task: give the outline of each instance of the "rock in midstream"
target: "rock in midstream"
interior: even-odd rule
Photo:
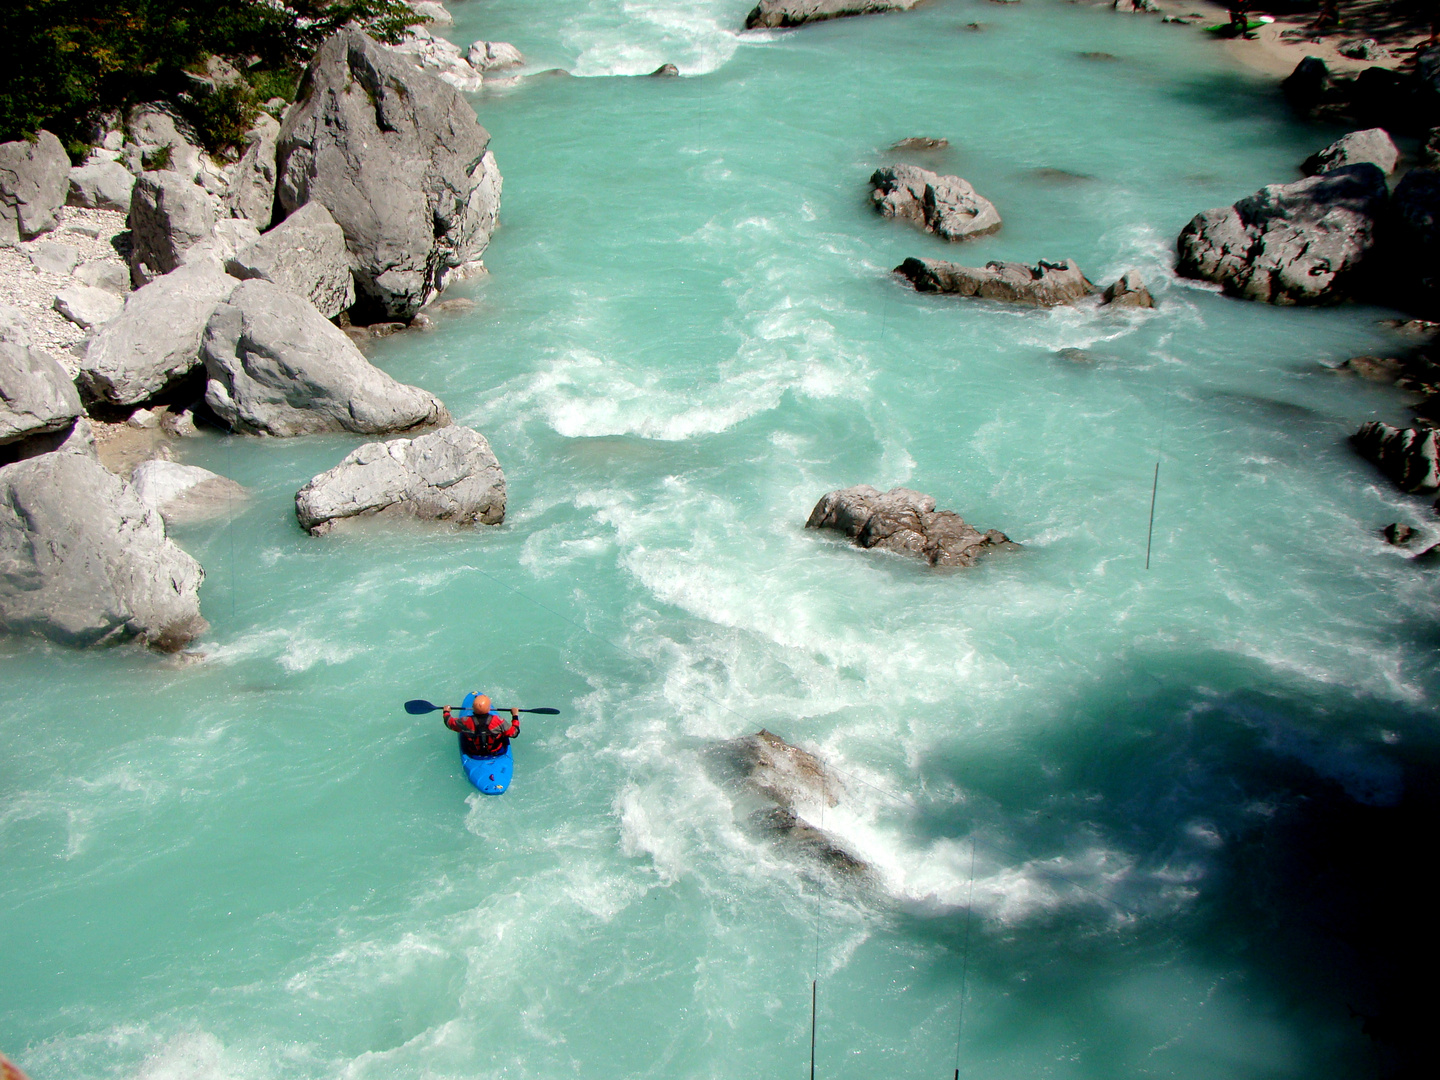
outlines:
[[[1001,228],[1002,221],[994,205],[979,195],[967,181],[957,176],[944,176],[916,166],[902,164],[877,169],[870,178],[872,203],[882,215],[908,221],[949,241],[961,241],[994,233]]]
[[[1394,172],[1401,153],[1383,128],[1372,128],[1350,133],[1307,158],[1300,168],[1308,176],[1321,175],[1345,167],[1367,162],[1375,165],[1387,175]]]
[[[1412,493],[1429,493],[1440,489],[1440,455],[1437,451],[1437,431],[1432,428],[1398,428],[1376,420],[1364,424],[1351,438],[1352,444],[1360,455],[1373,463],[1402,490]]]
[[[1033,267],[1019,263],[991,261],[982,268],[970,267],[940,260],[909,258],[893,271],[908,279],[917,291],[943,293],[1043,307],[1049,307],[1070,304],[1094,292],[1094,287],[1071,259],[1056,263],[1042,261]]]
[[[313,535],[323,535],[344,520],[378,515],[447,522],[459,525],[499,525],[505,517],[506,485],[503,472],[485,436],[467,427],[452,425],[416,438],[364,444],[345,457],[337,466],[315,477],[296,494],[296,513],[299,524]]]
[[[817,502],[805,527],[841,532],[862,548],[877,548],[925,560],[932,566],[970,566],[990,550],[1019,548],[997,529],[981,533],[952,511],[936,511],[934,497],[905,488],[896,488],[884,493],[867,484],[829,492]]]
[[[452,270],[477,264],[497,223],[501,178],[474,110],[455,88],[352,27],[338,31],[323,43],[306,71],[296,102],[287,110],[279,136],[277,198],[288,215],[312,200],[323,204],[344,231],[359,294],[375,318],[410,320],[442,287]]]
[[[332,431],[381,434],[449,423],[449,415],[440,401],[422,389],[400,383],[369,363],[347,336],[305,299],[262,279],[240,282],[227,301],[216,307],[206,327],[201,351],[207,374],[205,402],[220,420],[239,433],[291,436]]]
[[[745,28],[778,28],[799,26],[806,23],[844,17],[902,11],[906,11],[918,4],[921,0],[762,0],[747,16]]]
[[[198,590],[204,576],[200,565],[168,539],[160,516],[140,501],[132,488],[85,453],[53,452],[0,467],[0,563],[7,567],[0,579],[0,631],[37,634],[68,645],[106,644],[136,638],[162,651],[177,651],[207,628],[199,609]]]

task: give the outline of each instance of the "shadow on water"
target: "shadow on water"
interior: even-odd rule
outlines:
[[[1187,965],[1221,974],[1259,1010],[1279,1018],[1326,1076],[1416,1078],[1428,1056],[1434,973],[1440,954],[1429,871],[1440,810],[1440,747],[1432,713],[1356,696],[1333,684],[1281,682],[1270,668],[1231,654],[1136,657],[1055,711],[1054,722],[1020,747],[957,751],[922,763],[927,787],[959,786],[969,796],[963,805],[923,812],[914,824],[933,838],[979,836],[982,863],[987,837],[1004,837],[1011,861],[1060,857],[1081,842],[1127,853],[1134,864],[1110,883],[1113,902],[1063,907],[1046,916],[1000,923],[977,908],[970,971],[1004,992],[1002,1007],[1014,1016],[1078,1016],[1075,1046],[1084,1047],[1085,1075],[1111,1075],[1119,1064],[1093,1032],[1113,1031],[1120,1018],[1100,1015],[1114,982],[1179,950]],[[944,943],[960,965],[965,921],[963,910],[939,916],[905,915],[906,931]]]

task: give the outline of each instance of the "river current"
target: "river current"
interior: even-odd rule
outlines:
[[[1426,503],[1397,494],[1344,443],[1363,419],[1407,419],[1396,393],[1325,371],[1347,357],[1395,348],[1380,308],[1292,310],[1238,302],[1171,275],[1174,236],[1192,215],[1282,180],[1336,132],[1293,122],[1270,82],[1236,68],[1198,30],[1050,1],[937,0],[909,14],[741,35],[748,0],[457,0],[452,39],[512,41],[534,75],[473,98],[505,178],[502,223],[485,257],[491,274],[452,290],[475,304],[373,350],[388,373],[431,390],[490,439],[510,481],[505,525],[466,533],[382,525],[315,540],[295,526],[293,492],[361,440],[201,438],[179,453],[252,489],[232,520],[171,530],[205,566],[203,660],[185,663],[126,648],[85,653],[20,639],[0,642],[0,1046],[38,1080],[461,1077],[779,1077],[808,1075],[814,979],[817,1077],[1024,1077],[1371,1077],[1380,1061],[1360,1018],[1385,1012],[1406,908],[1383,918],[1372,891],[1413,874],[1404,816],[1434,757],[1436,581],[1379,539],[1384,523],[1431,521]],[[821,755],[846,784],[838,806],[798,808],[871,867],[864,879],[841,877],[758,834],[710,748],[762,726]],[[914,487],[1024,547],[945,573],[803,530],[819,495],[855,483]],[[888,272],[910,254],[970,262],[1075,258],[1094,282],[1136,269],[1157,297],[1154,312],[1036,311],[916,294]],[[949,150],[907,160],[969,179],[1006,220],[998,235],[955,247],[873,213],[865,181],[905,136],[947,136]],[[406,698],[453,699],[479,687],[500,703],[561,709],[525,722],[512,790],[499,800],[475,794],[437,717],[406,715]],[[671,61],[682,79],[630,78]]]

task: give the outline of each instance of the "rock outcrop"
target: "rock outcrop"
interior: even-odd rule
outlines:
[[[300,526],[314,535],[323,535],[343,520],[379,515],[448,522],[458,525],[497,525],[504,521],[506,482],[500,466],[484,436],[470,428],[452,425],[416,438],[366,444],[353,451],[334,468],[314,478],[296,493],[296,513]]]
[[[1374,164],[1386,175],[1394,172],[1401,153],[1383,128],[1371,128],[1350,133],[1307,158],[1300,168],[1307,176],[1322,175],[1348,166],[1366,163]]]
[[[449,416],[440,401],[419,388],[399,383],[369,363],[347,337],[306,300],[270,282],[253,280],[239,283],[227,301],[216,307],[206,327],[201,352],[207,373],[206,404],[225,423],[238,433],[289,436],[333,431],[378,435],[448,422]]]
[[[79,396],[67,373],[53,357],[20,341],[0,339],[0,446],[37,435],[46,434],[66,429],[83,412]]]
[[[12,245],[22,240],[28,240],[55,227],[58,209],[65,203],[69,187],[70,160],[59,139],[49,132],[41,130],[34,142],[23,139],[0,144],[0,246]]]
[[[109,405],[128,406],[142,404],[172,389],[198,367],[201,339],[212,312],[240,283],[207,259],[179,269],[130,294],[120,315],[106,324],[90,341],[76,381],[86,398]]]
[[[806,523],[807,528],[828,529],[842,533],[862,548],[876,548],[923,559],[933,566],[971,566],[985,553],[1000,548],[1011,549],[1019,547],[997,530],[980,533],[952,511],[936,511],[933,497],[902,487],[883,493],[866,484],[828,493],[819,500]]]
[[[1154,300],[1137,272],[1127,271],[1120,278],[1105,289],[1102,295],[1102,305],[1113,307],[1154,308]]]
[[[1094,292],[1094,288],[1071,259],[1056,263],[1042,261],[1033,267],[1018,263],[991,261],[981,269],[938,260],[909,258],[893,271],[908,279],[918,291],[955,294],[1041,307],[1049,307],[1070,304]]]
[[[72,206],[128,212],[136,177],[119,162],[100,160],[72,168],[69,173],[67,203]]]
[[[276,187],[276,154],[280,124],[272,117],[261,113],[247,136],[247,146],[239,161],[227,171],[228,189],[224,204],[232,216],[249,220],[262,232],[270,227],[273,217]]]
[[[806,23],[838,18],[909,10],[921,0],[760,0],[759,4],[747,15],[746,28],[778,28],[799,26]]]
[[[1429,493],[1440,489],[1440,454],[1437,450],[1437,431],[1431,428],[1397,428],[1382,422],[1372,421],[1363,425],[1350,439],[1359,454],[1373,463],[1403,490],[1412,493]]]
[[[199,467],[153,458],[137,465],[130,477],[131,486],[142,503],[161,514],[167,524],[188,523],[226,515],[248,500],[249,494],[245,488],[234,481]]]
[[[979,195],[967,181],[957,176],[943,176],[915,166],[902,164],[877,169],[870,178],[872,203],[883,216],[906,220],[947,240],[961,241],[994,233],[1000,229],[1002,221],[993,204]]]
[[[199,611],[198,590],[204,574],[197,562],[167,539],[161,518],[142,503],[132,489],[91,457],[77,453],[48,453],[0,468],[0,584],[0,631],[38,634],[67,645],[93,645],[137,638],[164,651],[177,651],[207,627]]]
[[[311,202],[298,209],[284,221],[226,262],[228,272],[241,280],[258,279],[268,281],[306,298],[327,318],[333,318],[355,302],[355,290],[343,231],[321,203]]]
[[[320,47],[305,75],[297,101],[287,112],[278,142],[278,199],[288,215],[312,200],[325,205],[344,232],[359,293],[374,319],[410,319],[442,288],[450,271],[479,261],[497,221],[501,176],[487,147],[489,136],[457,90],[352,27],[337,32]]]
[[[1229,207],[1210,210],[1196,216],[1181,233],[1178,240],[1179,274],[1220,283],[1228,294],[1246,299],[1285,305],[1335,303],[1350,297],[1359,284],[1359,274],[1376,241],[1376,227],[1386,207],[1388,192],[1383,171],[1371,163],[1348,166],[1292,184],[1271,185]]]

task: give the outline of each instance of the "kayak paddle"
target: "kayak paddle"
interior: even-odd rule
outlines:
[[[407,713],[414,715],[425,714],[447,708],[457,712],[463,707],[457,706],[440,706],[423,699],[414,699],[404,703],[404,707]],[[545,707],[541,708],[522,708],[514,711],[522,713],[549,715],[559,715],[560,711],[555,708]],[[491,713],[507,713],[512,711],[508,708],[500,708],[492,706]]]

